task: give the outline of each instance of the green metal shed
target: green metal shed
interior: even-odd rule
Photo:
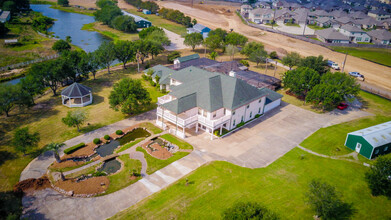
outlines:
[[[377,125],[360,130],[352,132],[347,134],[347,137],[345,142],[345,146],[359,153],[365,157],[369,159],[373,159],[379,155],[386,154],[391,152],[391,121],[385,123]]]

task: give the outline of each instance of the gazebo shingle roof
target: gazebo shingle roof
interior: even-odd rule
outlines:
[[[92,89],[88,87],[81,84],[79,84],[75,82],[76,83],[74,83],[66,88],[61,92],[61,95],[66,96],[70,98],[79,98],[87,95],[91,93]]]

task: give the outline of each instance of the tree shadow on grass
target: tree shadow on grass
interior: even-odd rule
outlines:
[[[22,213],[22,203],[21,196],[19,196],[15,195],[12,191],[9,191],[5,192],[0,192],[0,218],[3,219],[8,219],[7,217],[15,217],[10,219],[19,219],[19,217]]]
[[[8,160],[12,160],[17,158],[17,154],[7,151],[3,150],[1,150],[0,153],[0,166]]]
[[[80,133],[87,133],[93,131],[102,127],[104,126],[100,123],[96,124],[90,124],[85,127],[84,127],[80,129]]]

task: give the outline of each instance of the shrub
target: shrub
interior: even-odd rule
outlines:
[[[236,127],[238,128],[244,125],[246,123],[243,121],[239,123],[239,125],[238,123]]]
[[[92,174],[93,177],[106,176],[106,173],[102,171],[98,171]]]
[[[93,143],[97,145],[98,144],[102,141],[98,138],[95,138],[93,141]]]
[[[271,59],[278,59],[278,56],[276,51],[272,51],[269,55]]]
[[[391,155],[386,155],[388,156],[380,156],[378,157],[373,165],[370,169],[365,175],[365,178],[371,190],[372,195],[376,196],[383,195],[384,195],[390,199],[391,199]]]
[[[240,63],[247,67],[249,67],[250,66],[248,61],[246,60],[241,60]]]
[[[123,131],[121,130],[117,130],[116,133],[118,135],[122,135],[123,133]]]
[[[228,208],[222,213],[222,217],[224,220],[243,219],[263,219],[274,220],[281,219],[275,213],[271,211],[267,208],[257,203],[253,202],[239,202],[235,204],[230,208]]]
[[[259,118],[261,115],[262,114],[257,114],[256,113],[255,118]]]
[[[214,131],[214,135],[218,136],[219,137],[220,137],[228,133],[230,131],[224,128],[222,129],[222,133],[220,136],[220,130],[219,129]]]
[[[104,138],[106,140],[110,140],[110,136],[109,135],[105,135]]]
[[[149,69],[150,67],[150,63],[148,63],[145,65],[145,69]]]
[[[70,154],[81,148],[85,147],[85,143],[80,143],[76,145],[66,149],[64,151],[65,154]]]

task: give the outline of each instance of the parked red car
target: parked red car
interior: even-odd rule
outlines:
[[[344,103],[340,103],[337,107],[338,109],[343,110],[347,108],[348,106],[348,104]]]

